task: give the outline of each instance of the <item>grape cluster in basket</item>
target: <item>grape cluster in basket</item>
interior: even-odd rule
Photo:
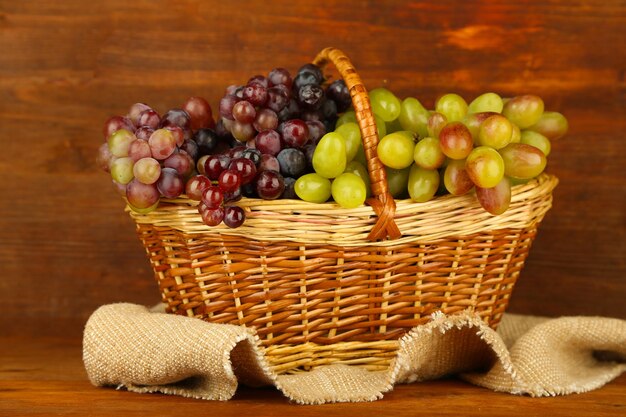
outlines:
[[[115,116],[106,121],[103,132],[106,140],[99,149],[98,163],[111,177],[133,211],[147,214],[157,207],[161,198],[172,199],[182,195],[198,202],[198,210],[205,224],[212,226],[222,223],[231,228],[239,227],[245,221],[245,211],[236,204],[243,197],[270,200],[280,198],[299,199],[314,203],[333,201],[343,208],[360,207],[371,193],[368,170],[359,127],[348,90],[343,80],[327,82],[318,66],[308,63],[299,69],[294,78],[285,68],[274,68],[267,76],[255,75],[243,85],[230,85],[219,103],[219,115],[215,121],[210,104],[200,97],[191,97],[179,108],[170,109],[162,115],[146,104],[134,103],[126,116]],[[544,111],[544,103],[538,96],[526,95],[505,99],[494,93],[486,93],[468,103],[457,94],[446,94],[437,100],[434,109],[428,110],[414,97],[401,100],[388,89],[376,88],[369,93],[379,138],[377,155],[385,167],[389,189],[394,198],[409,198],[416,202],[424,202],[443,194],[462,195],[474,191],[483,208],[493,214],[502,214],[509,207],[512,185],[534,178],[544,170],[550,149],[550,141],[562,137],[568,129],[567,121],[561,113]]]

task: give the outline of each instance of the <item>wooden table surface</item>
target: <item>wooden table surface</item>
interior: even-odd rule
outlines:
[[[80,336],[27,338],[2,334],[0,341],[0,415],[5,416],[183,416],[196,415],[219,416],[284,416],[289,415],[306,416],[327,415],[368,417],[373,416],[435,415],[448,416],[568,416],[614,417],[626,414],[626,374],[598,390],[581,394],[557,397],[537,398],[498,393],[454,379],[399,385],[379,401],[364,403],[345,403],[305,406],[291,403],[274,387],[260,388],[240,387],[234,398],[227,402],[198,400],[160,394],[140,394],[112,388],[96,388],[89,383],[83,366]]]
[[[385,85],[402,97],[415,96],[431,108],[439,95],[455,91],[468,99],[491,90],[505,96],[529,93],[543,96],[547,109],[563,112],[571,123],[567,137],[554,143],[547,170],[560,178],[553,207],[543,222],[511,299],[510,312],[548,316],[597,315],[626,319],[626,169],[626,2],[589,0],[393,1],[363,2],[355,0],[336,2],[261,1],[81,0],[0,0],[0,304],[0,415],[94,415],[235,414],[268,415],[332,413],[347,415],[415,414],[482,415],[626,415],[625,376],[597,391],[576,396],[536,399],[498,394],[454,380],[400,386],[378,403],[294,408],[274,390],[242,390],[232,403],[216,403],[95,388],[88,383],[80,359],[80,332],[85,321],[99,305],[121,301],[154,305],[159,296],[145,252],[108,177],[93,164],[104,120],[113,114],[124,114],[133,102],[146,102],[162,113],[193,95],[205,96],[215,109],[225,87],[281,65],[294,71],[328,45],[339,47],[349,55],[368,88]]]

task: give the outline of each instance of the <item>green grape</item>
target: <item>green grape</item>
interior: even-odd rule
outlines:
[[[448,157],[452,159],[465,159],[473,149],[473,140],[470,132],[464,124],[460,122],[451,122],[442,128],[439,134],[439,140],[442,152]]]
[[[475,145],[478,146],[478,142],[479,130],[482,123],[484,121],[488,118],[494,115],[496,115],[499,113],[491,112],[483,112],[479,113],[468,113],[463,120],[463,122],[470,132]]]
[[[519,127],[515,124],[512,123],[511,125],[512,127],[512,131],[510,143],[519,143],[521,140],[521,131]]]
[[[384,165],[396,169],[402,169],[410,166],[413,162],[413,156],[414,142],[412,138],[402,132],[395,132],[387,135],[381,139],[377,147],[377,153],[379,158]]]
[[[479,130],[478,143],[481,146],[489,146],[495,149],[500,149],[507,145],[510,143],[513,130],[511,122],[504,116],[497,114],[489,117],[481,123]]]
[[[408,130],[418,134],[422,138],[428,136],[428,131],[427,127],[430,114],[417,99],[410,97],[402,101],[400,114],[398,118],[403,130]]]
[[[430,170],[424,169],[414,164],[413,164],[410,169],[408,181],[408,191],[411,199],[416,202],[425,202],[432,199],[439,188],[440,176],[437,170]]]
[[[386,122],[385,124],[387,133],[391,133],[404,130],[407,130],[402,127],[398,116],[398,118],[397,118],[390,122]]]
[[[468,106],[466,102],[462,97],[457,94],[450,93],[443,96],[438,99],[435,107],[436,111],[443,114],[449,122],[460,121],[464,118],[468,111]]]
[[[511,185],[509,180],[507,177],[503,177],[501,181],[494,187],[490,188],[486,188],[476,187],[476,192],[477,198],[482,207],[488,212],[494,215],[498,215],[504,213],[509,207],[511,199]]]
[[[476,186],[484,188],[490,188],[494,187],[500,182],[504,175],[505,169],[503,158],[495,149],[487,146],[480,146],[475,148],[468,156],[465,164],[465,168],[471,180]]]
[[[427,121],[427,128],[428,136],[436,138],[439,138],[439,134],[441,130],[448,122],[446,116],[441,113],[434,112],[430,114],[430,115]]]
[[[352,173],[343,173],[333,180],[331,187],[331,193],[334,201],[344,208],[353,208],[361,206],[365,202],[366,196],[366,186],[363,180],[359,176]]]
[[[533,146],[539,149],[543,152],[546,157],[549,156],[551,149],[551,144],[550,140],[543,135],[535,131],[525,130],[521,134],[520,142],[529,145]]]
[[[348,162],[352,161],[356,155],[361,144],[362,143],[361,134],[358,124],[350,122],[343,124],[337,128],[336,128],[335,132],[339,133],[343,137],[345,141],[347,163]]]
[[[129,151],[131,143],[137,139],[135,135],[131,132],[125,129],[119,129],[110,135],[107,140],[110,152],[113,156],[118,157],[124,157],[128,156]]]
[[[504,164],[505,174],[510,177],[520,179],[530,179],[535,177],[541,173],[545,168],[547,161],[544,153],[536,147],[522,143],[511,143],[499,151]]]
[[[358,124],[356,117],[355,111],[353,110],[348,110],[342,114],[337,120],[335,124],[335,129],[336,129],[340,126],[346,123],[356,123]]]
[[[352,173],[360,177],[364,181],[366,188],[366,197],[371,197],[371,183],[369,175],[366,167],[361,163],[355,160],[353,160],[347,164],[346,168],[344,172],[348,173]]]
[[[538,122],[544,110],[544,105],[543,101],[540,97],[533,95],[524,95],[520,96],[517,96],[507,101],[502,110],[502,114],[521,129],[525,129],[533,125]]]
[[[297,196],[304,201],[315,203],[324,203],[331,197],[331,184],[330,180],[315,173],[310,173],[302,176],[297,179],[294,185],[294,190]]]
[[[465,168],[466,160],[450,160],[444,171],[443,180],[446,190],[453,195],[463,195],[470,191],[474,186],[474,184],[470,178]]]
[[[360,163],[364,166],[367,166],[367,160],[364,149],[363,145],[361,143],[354,158],[353,157],[353,161],[356,161]]]
[[[387,167],[385,167],[386,174],[389,193],[395,198],[401,198],[406,195],[410,170],[411,168],[409,167],[399,170]]]
[[[485,93],[477,97],[469,104],[468,109],[468,113],[473,113],[490,112],[501,113],[503,108],[503,103],[502,99],[499,95],[495,93],[489,92],[490,93]]]
[[[378,137],[379,139],[384,137],[387,133],[386,128],[386,124],[384,120],[379,116],[375,114],[374,114],[376,126],[377,128]]]
[[[390,122],[396,119],[400,115],[401,107],[401,102],[392,92],[385,88],[376,88],[368,92],[372,108],[374,113],[382,118],[386,122]]]
[[[128,184],[133,178],[133,171],[134,161],[129,157],[123,157],[113,160],[111,166],[111,176],[113,180],[120,184]]]
[[[346,151],[345,140],[339,133],[333,132],[329,132],[322,137],[318,143],[313,154],[312,163],[315,172],[326,178],[334,178],[344,172],[346,165]]]
[[[567,133],[569,125],[567,120],[561,113],[545,111],[541,116],[537,122],[528,128],[528,130],[538,132],[550,140],[554,140],[559,139]]]
[[[426,137],[418,142],[415,146],[413,154],[414,162],[419,166],[426,169],[436,169],[442,166],[446,159],[446,155],[442,152],[440,141],[434,138]]]

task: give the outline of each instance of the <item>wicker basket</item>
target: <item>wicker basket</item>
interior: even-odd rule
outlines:
[[[329,363],[342,363],[362,366],[372,370],[387,367],[397,348],[399,338],[412,328],[429,321],[431,314],[438,311],[448,314],[469,310],[478,314],[494,329],[504,312],[541,220],[550,207],[557,178],[546,174],[526,184],[513,187],[511,205],[506,213],[495,217],[484,211],[473,195],[439,197],[423,204],[407,200],[395,201],[388,192],[384,169],[376,155],[377,133],[366,90],[350,62],[341,51],[328,47],[317,56],[315,63],[323,67],[330,60],[348,85],[362,133],[374,197],[363,207],[345,210],[333,203],[317,204],[294,200],[243,199],[238,204],[245,209],[247,218],[239,229],[205,226],[196,208],[198,202],[184,198],[162,201],[157,210],[143,215],[129,211],[150,259],[162,296],[169,312],[203,319],[211,322],[237,324],[256,328],[271,366],[277,373],[291,373]]]

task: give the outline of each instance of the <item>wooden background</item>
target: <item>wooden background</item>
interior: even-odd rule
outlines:
[[[107,175],[93,166],[97,147],[103,142],[101,127],[107,116],[125,113],[132,102],[144,101],[161,112],[180,105],[190,95],[204,96],[215,106],[225,87],[281,65],[294,70],[326,46],[338,46],[349,55],[369,88],[386,85],[402,96],[414,95],[431,108],[437,95],[455,91],[470,100],[481,92],[494,91],[506,96],[530,92],[542,96],[548,109],[562,111],[570,121],[570,135],[554,144],[548,169],[560,178],[553,209],[545,219],[513,297],[509,311],[541,315],[598,315],[626,318],[625,217],[626,126],[625,101],[626,2],[620,1],[405,1],[345,1],[317,2],[279,1],[89,1],[0,1],[0,298],[5,331],[78,334],[90,313],[101,304],[122,301],[152,304],[160,299],[145,253]]]

